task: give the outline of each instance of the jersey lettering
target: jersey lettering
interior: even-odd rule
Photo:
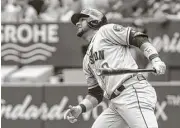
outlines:
[[[108,63],[106,62],[104,63],[103,63],[101,67],[104,68],[110,68]],[[104,82],[105,78],[105,75],[102,75],[101,77],[103,80]]]
[[[100,60],[104,60],[104,50],[97,51],[96,50],[93,54],[91,49],[91,51],[91,55],[89,57],[90,63],[93,64],[96,62],[94,61]]]
[[[109,66],[107,62],[106,62],[104,63],[103,63],[101,67],[104,68],[109,68]]]

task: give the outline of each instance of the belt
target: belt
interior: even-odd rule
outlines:
[[[133,75],[124,80],[124,81],[121,86],[120,86],[116,89],[115,90],[112,94],[109,99],[110,100],[120,95],[120,94],[124,89],[125,91],[125,88],[123,84],[125,82],[130,79],[134,77],[136,77],[138,81],[145,80],[147,79],[141,74],[136,74],[134,75]]]

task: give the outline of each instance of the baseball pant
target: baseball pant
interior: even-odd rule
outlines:
[[[140,80],[133,78],[129,81],[124,84],[124,85],[126,89],[118,96],[111,100],[108,108],[102,112],[100,116],[97,118],[92,127],[93,128],[158,128],[158,126],[156,118],[154,113],[155,105],[157,101],[156,93],[153,87],[145,80],[138,81]]]

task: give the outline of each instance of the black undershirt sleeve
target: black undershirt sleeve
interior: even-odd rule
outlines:
[[[131,30],[130,33],[129,41],[130,45],[136,46],[136,47],[140,48],[143,43],[150,43],[150,42],[147,35],[141,32],[136,32],[138,31]],[[159,57],[159,55],[157,54],[152,54],[151,57],[150,55],[148,59],[151,60],[157,57]]]
[[[130,45],[132,45],[140,48],[143,43],[148,42],[150,43],[148,39],[148,36],[145,34],[141,32],[136,32],[138,31],[131,30],[130,33],[129,41]]]
[[[88,94],[94,97],[98,100],[98,104],[99,103],[102,101],[103,97],[103,91],[100,86],[98,86],[91,89],[88,89]]]

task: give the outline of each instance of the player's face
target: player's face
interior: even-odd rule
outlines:
[[[87,19],[86,17],[81,17],[83,18],[80,18],[78,22],[76,23],[77,29],[78,27],[77,36],[79,36],[80,37],[90,29],[88,26]]]

